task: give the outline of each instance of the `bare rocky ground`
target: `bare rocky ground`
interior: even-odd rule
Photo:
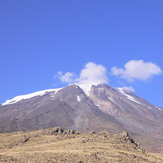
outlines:
[[[74,130],[64,130],[58,127],[54,128],[27,132],[3,133],[0,134],[0,162],[5,163],[61,163],[59,162],[68,163],[132,163],[163,163],[163,155],[159,154],[155,154],[149,153],[142,149],[141,145],[134,142],[130,136],[125,132],[118,134],[113,134],[107,131],[102,131],[98,133],[93,132],[93,131],[86,134],[81,134]]]

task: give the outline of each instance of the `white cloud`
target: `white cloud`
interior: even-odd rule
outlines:
[[[63,73],[59,71],[55,76],[55,78],[61,79],[59,80],[63,83],[66,82],[64,83],[69,83],[73,82],[76,76],[74,73],[68,72],[67,71],[64,75]]]
[[[87,63],[81,71],[79,77],[76,77],[76,74],[75,74],[71,72],[66,72],[65,74],[61,72],[58,72],[56,76],[55,74],[55,78],[57,78],[61,80],[61,82],[64,82],[69,84],[73,83],[84,84],[92,84],[97,85],[101,83],[108,83],[108,79],[106,75],[107,69],[102,65],[96,64],[92,62],[88,62],[90,63]]]
[[[135,79],[144,80],[146,80],[152,77],[152,76],[161,74],[162,72],[161,68],[155,64],[150,62],[145,62],[142,60],[131,60],[125,64],[124,67],[125,68],[118,68],[115,66],[111,68],[111,70],[112,74],[116,76],[120,76],[120,77],[125,79],[131,82]]]
[[[79,78],[77,80],[78,83],[81,84],[92,84],[92,83],[96,85],[102,83],[108,83],[108,79],[106,75],[107,70],[103,65],[99,65],[98,63],[98,65],[92,62],[90,62],[86,64],[84,68],[83,70],[82,68]]]

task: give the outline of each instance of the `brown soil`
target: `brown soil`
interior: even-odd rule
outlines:
[[[148,153],[142,149],[140,145],[134,142],[126,132],[119,134],[112,134],[106,131],[102,131],[98,133],[92,132],[87,133],[89,134],[80,134],[73,130],[63,130],[59,128],[54,128],[52,129],[40,130],[28,132],[4,133],[0,133],[0,162],[5,163],[61,163],[59,162],[68,163],[132,163],[163,163],[163,155],[159,154],[154,154]]]

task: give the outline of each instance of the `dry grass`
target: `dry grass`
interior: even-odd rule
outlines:
[[[7,133],[0,134],[0,162],[7,163],[61,163],[59,162],[68,163],[129,163],[142,163],[146,162],[153,163],[163,163],[163,156],[160,154],[150,154],[146,152],[138,145],[131,140],[129,136],[125,133],[117,135],[106,132],[95,133],[85,134],[64,134],[62,133],[58,134],[50,132],[50,130],[41,130],[37,131],[27,132]]]

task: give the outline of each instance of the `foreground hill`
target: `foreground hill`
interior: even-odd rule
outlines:
[[[8,100],[0,106],[0,132],[30,131],[32,130],[50,128],[60,126],[63,128],[71,128],[79,131],[85,133],[91,130],[100,131],[106,129],[114,133],[118,133],[126,130],[136,141],[140,142],[145,149],[149,151],[163,153],[163,109],[156,107],[145,100],[137,96],[131,92],[121,88],[113,88],[105,84],[93,85],[82,85],[72,84],[72,85],[59,89],[45,90],[26,95],[18,96],[10,100]]]
[[[163,163],[163,155],[153,154],[147,153],[140,145],[134,142],[129,135],[125,132],[118,134],[113,134],[107,131],[102,131],[98,133],[92,132],[87,133],[89,134],[81,134],[74,130],[64,130],[58,127],[55,128],[38,130],[29,132],[2,133],[0,135],[0,162],[5,163],[26,163],[24,162],[33,163],[62,163],[60,162],[69,163],[117,163],[121,162],[130,163]]]

